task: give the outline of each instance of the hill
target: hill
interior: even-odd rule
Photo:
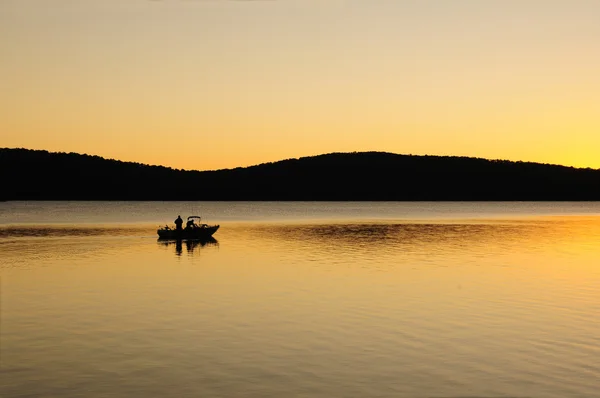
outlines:
[[[0,177],[2,182],[0,199],[11,200],[600,200],[600,170],[584,169],[527,162],[517,162],[460,157],[397,155],[383,152],[335,153],[297,159],[290,159],[248,167],[213,171],[188,171],[121,161],[73,153],[54,153],[36,150],[0,148]]]

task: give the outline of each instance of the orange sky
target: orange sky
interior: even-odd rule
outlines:
[[[19,147],[94,154],[111,158],[190,169],[209,169],[242,166],[287,158],[334,152],[378,150],[399,153],[454,155],[534,161],[600,168],[600,2],[593,0],[505,0],[501,1],[457,0],[266,0],[244,1],[218,0],[3,0],[0,4],[0,147]]]

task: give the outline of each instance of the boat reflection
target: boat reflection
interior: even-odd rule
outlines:
[[[184,244],[188,255],[193,255],[195,250],[198,252],[197,248],[198,249],[202,248],[206,246],[218,246],[218,241],[214,238],[210,237],[203,239],[187,239],[183,240],[157,239],[159,244],[167,247],[170,246],[174,246],[176,256],[182,256]]]

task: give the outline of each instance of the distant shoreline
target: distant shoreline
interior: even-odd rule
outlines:
[[[252,202],[279,201],[354,202],[523,202],[537,202],[600,201],[600,170],[577,168],[528,162],[517,162],[464,157],[403,155],[380,152],[334,153],[297,159],[291,159],[242,168],[207,171],[189,171],[106,159],[96,156],[23,149],[5,149],[0,149],[0,188],[3,194],[2,201],[21,200],[66,201],[247,201]]]

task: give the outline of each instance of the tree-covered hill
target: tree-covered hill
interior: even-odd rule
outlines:
[[[101,158],[97,156],[34,150],[0,148],[1,199],[10,200],[600,200],[600,170],[585,169],[525,162],[515,162],[462,157],[423,156],[403,155],[380,152],[337,153],[287,160],[248,167],[213,171],[188,171]]]

